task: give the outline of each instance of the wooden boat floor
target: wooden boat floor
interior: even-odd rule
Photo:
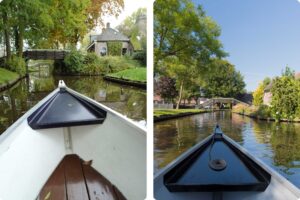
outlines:
[[[37,199],[40,200],[124,200],[126,199],[118,189],[113,185],[103,176],[92,167],[91,167],[89,162],[84,162],[78,155],[72,154],[74,155],[66,155],[58,165],[43,187]]]

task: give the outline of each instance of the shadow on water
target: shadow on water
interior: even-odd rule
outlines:
[[[145,124],[146,116],[146,91],[144,90],[105,81],[102,77],[98,76],[52,76],[51,70],[51,66],[44,65],[37,70],[31,73],[29,79],[24,79],[8,90],[0,93],[0,134],[4,132],[5,130],[28,110],[35,105],[35,104],[46,96],[57,87],[59,80],[64,80],[67,86],[115,110],[130,118],[143,124]]]
[[[300,124],[286,123],[279,123],[255,120],[225,111],[222,112],[208,113],[181,118],[155,123],[154,128],[154,171],[158,171],[191,147],[205,138],[212,133],[214,126],[219,123],[224,133],[248,150],[251,154],[260,159],[265,163],[270,166],[298,187],[300,187]]]

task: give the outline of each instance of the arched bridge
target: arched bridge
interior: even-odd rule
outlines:
[[[208,100],[201,104],[201,107],[206,108],[213,108],[216,104],[219,107],[221,107],[222,104],[230,104],[230,108],[234,105],[238,104],[239,103],[249,106],[249,104],[241,101],[234,98],[230,98],[216,97],[217,98],[212,98]]]

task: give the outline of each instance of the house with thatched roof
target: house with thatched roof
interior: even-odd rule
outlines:
[[[271,91],[273,84],[272,80],[270,83],[270,84],[265,87],[264,92],[263,100],[263,104],[266,105],[270,106],[271,101],[272,99],[272,95]],[[295,79],[300,79],[300,72],[299,72],[295,74]]]
[[[101,34],[95,35],[90,35],[90,43],[87,48],[88,53],[89,52],[95,52],[96,54],[100,56],[113,55],[119,55],[132,54],[133,50],[134,50],[129,38],[120,32],[110,27],[110,23],[107,23],[106,28],[103,28]]]

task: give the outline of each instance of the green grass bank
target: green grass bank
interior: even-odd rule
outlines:
[[[123,70],[118,72],[109,74],[106,76],[111,77],[127,80],[132,81],[146,82],[147,77],[146,74],[147,69],[143,67],[139,67],[141,68],[135,68]]]
[[[210,110],[198,109],[155,109],[154,112],[154,122],[164,121],[169,119],[173,119],[186,116],[202,113],[212,112]]]
[[[7,84],[18,79],[19,78],[19,74],[15,73],[3,68],[0,68],[0,87],[3,84]]]

